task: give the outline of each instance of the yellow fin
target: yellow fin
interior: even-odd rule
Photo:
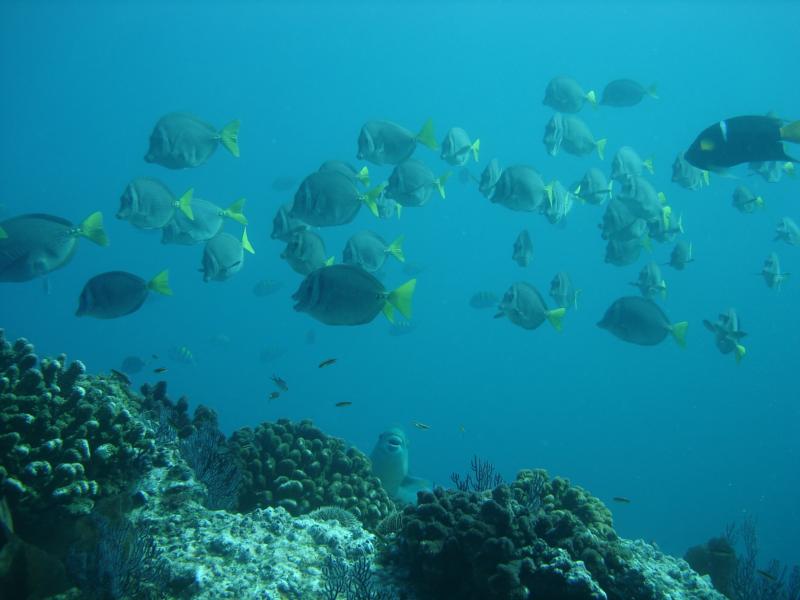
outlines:
[[[757,196],[754,201],[755,205],[758,207],[762,208],[766,208],[765,206],[765,202],[762,196]]]
[[[579,183],[573,191],[573,194],[577,196],[579,196],[581,190],[581,186]]]
[[[593,108],[597,108],[597,100],[596,93],[592,90],[590,90],[590,91],[586,93],[585,97],[587,101],[591,104]]]
[[[109,239],[103,227],[103,222],[102,213],[98,211],[88,216],[80,225],[78,231],[80,235],[89,239],[95,243],[104,247],[109,245]]]
[[[411,279],[388,294],[387,302],[399,310],[404,317],[410,320],[412,317],[412,298],[416,284],[416,279]]]
[[[660,99],[657,92],[657,85],[658,84],[654,83],[652,84],[646,88],[646,92],[651,98],[656,99]]]
[[[662,207],[662,220],[663,226],[665,230],[669,229],[670,222],[670,218],[672,213],[672,208],[668,205]]]
[[[247,251],[252,254],[255,254],[255,250],[248,239],[246,226],[243,231],[241,242],[243,249]]]
[[[596,141],[596,149],[600,160],[604,160],[605,149],[607,142],[607,138],[603,138]]]
[[[387,248],[387,252],[396,258],[399,262],[405,262],[404,252],[403,254],[402,246],[404,239],[404,235],[400,234]]]
[[[654,162],[652,157],[650,157],[642,161],[643,166],[650,174],[654,174]]]
[[[473,143],[470,147],[472,151],[473,157],[476,163],[479,162],[480,139],[478,137]]]
[[[386,183],[382,183],[361,196],[362,202],[367,205],[370,210],[375,217],[379,217],[379,213],[377,204],[377,200],[380,196],[387,185]]]
[[[647,233],[645,233],[640,240],[641,245],[647,252],[652,253],[652,243],[651,239]]]
[[[225,126],[220,133],[220,141],[233,156],[238,158],[240,155],[240,151],[238,145],[238,137],[240,126],[240,120],[235,120]]]
[[[382,308],[382,312],[387,319],[391,324],[394,324],[394,309],[392,305],[387,301]]]
[[[397,218],[400,219],[401,217],[403,207],[401,204],[397,203],[395,203],[395,207]]]
[[[792,162],[786,161],[788,162],[783,163],[782,168],[784,172],[788,175],[792,177],[796,177],[796,171],[794,163]]]
[[[556,309],[546,311],[545,315],[548,321],[557,331],[561,332],[563,328],[562,324],[563,318],[566,312],[566,308],[561,307]]]
[[[194,189],[192,187],[179,198],[177,202],[177,206],[186,216],[189,220],[194,220],[193,209],[192,211],[191,202],[192,202]]]
[[[735,348],[735,359],[738,364],[741,360],[746,354],[746,349],[743,345],[737,344]]]
[[[581,293],[582,293],[582,289],[576,289],[574,293],[573,304],[574,309],[578,311],[578,298]]]
[[[702,170],[702,174],[703,180],[705,185],[708,186],[710,185],[710,174],[708,170]]]
[[[659,201],[662,205],[666,205],[667,201],[666,193],[662,192],[657,192],[657,197]]]
[[[702,151],[710,151],[714,150],[715,146],[714,142],[711,140],[707,139],[703,139],[700,143],[700,147]]]
[[[434,180],[434,183],[440,195],[443,199],[446,197],[445,190],[445,184],[447,180],[448,180],[452,173],[450,171],[446,172],[437,179]]]
[[[552,207],[553,203],[553,192],[554,182],[552,182],[544,186],[544,190],[546,194],[548,201],[549,206]]]
[[[680,214],[676,223],[678,231],[682,234],[685,233],[685,232],[682,220],[682,214]]]
[[[682,322],[676,323],[671,326],[671,332],[676,341],[680,347],[684,348],[686,345],[686,341],[685,339],[688,326],[688,322],[684,321]]]
[[[335,256],[331,255],[324,263],[325,266],[331,266],[335,264]]]
[[[370,184],[370,180],[368,167],[365,166],[360,169],[356,175],[356,179],[362,183],[367,188]]]
[[[223,211],[223,215],[243,225],[247,226],[248,221],[243,212],[244,206],[246,199],[244,198],[240,198]]]
[[[147,284],[147,288],[150,290],[163,295],[170,296],[174,294],[169,286],[168,277],[168,270],[166,269],[159,273]]]
[[[785,126],[780,128],[780,136],[782,140],[796,143],[800,142],[800,120],[788,124]]]
[[[4,239],[8,238],[8,235],[6,231],[1,227],[0,228],[0,239]]]
[[[434,125],[432,119],[428,119],[425,123],[422,128],[416,136],[416,140],[429,148],[434,150],[438,148],[438,144],[435,137]]]

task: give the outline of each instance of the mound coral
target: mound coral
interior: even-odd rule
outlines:
[[[129,402],[132,393],[117,379],[87,375],[81,361],[69,363],[63,354],[53,359],[39,359],[32,344],[22,337],[11,344],[0,329],[0,454],[3,458],[0,468],[0,492],[8,498],[14,511],[23,518],[54,508],[76,515],[89,513],[97,498],[118,493],[141,468],[155,449],[154,433],[137,411],[135,403]]]
[[[296,423],[283,419],[275,423],[262,423],[254,429],[246,428],[234,432],[229,441],[229,448],[241,463],[242,478],[239,490],[239,510],[246,512],[258,507],[280,506],[295,516],[326,506],[336,506],[350,511],[370,529],[394,509],[394,505],[371,470],[369,459],[356,448],[346,446],[342,440],[328,436],[307,420]]]
[[[634,544],[624,543],[614,532],[611,513],[600,501],[581,488],[562,478],[549,479],[545,471],[520,471],[514,483],[482,492],[438,489],[418,494],[418,506],[408,506],[403,510],[402,527],[395,540],[385,551],[386,560],[408,570],[410,582],[423,597],[475,599],[614,600],[672,598],[703,599],[722,598],[684,564],[681,568],[668,561],[659,569],[663,555],[639,559],[643,551]],[[641,565],[646,565],[664,575],[661,579],[650,573],[644,575]]]

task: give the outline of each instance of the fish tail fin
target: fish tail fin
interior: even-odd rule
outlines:
[[[356,174],[356,179],[364,185],[365,187],[369,187],[370,183],[369,170],[367,166],[363,166]]]
[[[2,531],[7,539],[14,532],[14,526],[10,508],[5,497],[0,500],[0,531]]]
[[[546,311],[545,315],[548,321],[557,331],[561,332],[563,328],[562,322],[564,316],[566,312],[566,308],[561,307],[551,310]]]
[[[598,105],[597,98],[595,91],[591,90],[590,91],[586,93],[585,97],[587,101],[591,104],[593,108],[597,108]]]
[[[579,183],[575,188],[572,193],[577,196],[579,196],[581,190],[581,186]]]
[[[189,220],[194,220],[193,210],[191,205],[193,197],[194,190],[195,189],[191,188],[183,194],[177,201],[177,206],[181,212],[183,212]]]
[[[390,292],[387,299],[387,303],[397,308],[404,317],[410,320],[412,317],[412,298],[416,284],[416,279],[412,279]]]
[[[642,163],[644,167],[651,175],[654,174],[654,161],[653,157],[649,157],[645,159],[644,159]]]
[[[471,151],[472,151],[473,157],[476,163],[479,162],[480,139],[478,137],[473,143],[470,147]]]
[[[607,138],[603,138],[596,141],[596,149],[600,160],[604,160],[605,149],[607,144]]]
[[[782,168],[785,173],[791,177],[796,177],[796,170],[795,166],[793,162],[788,161],[782,164]]]
[[[546,194],[548,201],[549,206],[552,207],[553,203],[553,192],[554,182],[552,182],[544,186],[544,190]]]
[[[4,239],[8,238],[8,235],[6,231],[1,227],[0,228],[0,239]]]
[[[652,84],[646,88],[646,91],[647,95],[654,99],[660,99],[657,89],[657,85],[658,84],[654,83]]]
[[[335,264],[335,257],[336,256],[332,255],[324,262],[324,266],[331,266]]]
[[[168,270],[166,269],[159,273],[148,282],[147,287],[150,290],[163,295],[168,296],[173,295],[173,292],[169,286],[168,277]]]
[[[657,198],[662,205],[666,205],[667,203],[667,199],[666,194],[662,191],[657,193]]]
[[[240,152],[238,144],[238,137],[240,126],[240,122],[238,119],[231,122],[224,127],[220,133],[220,141],[231,154],[236,158],[240,157]]]
[[[404,241],[404,235],[399,235],[387,248],[387,253],[391,255],[395,258],[400,262],[405,262],[404,254],[402,249],[402,245]]]
[[[782,140],[791,142],[800,143],[800,120],[788,124],[785,126],[780,128],[780,136]]]
[[[247,235],[247,230],[245,226],[242,236],[241,242],[243,249],[247,251],[252,254],[255,254],[255,251]]]
[[[446,198],[445,189],[445,184],[447,180],[448,180],[452,173],[449,171],[443,174],[438,178],[434,182],[435,185],[442,199]]]
[[[377,200],[383,192],[387,184],[383,183],[370,190],[365,194],[361,196],[362,201],[366,204],[375,217],[379,217],[379,213],[377,204]]]
[[[438,144],[435,137],[434,125],[432,119],[428,119],[416,136],[416,140],[432,150],[438,149]]]
[[[102,213],[98,211],[88,216],[79,226],[79,234],[99,245],[104,247],[109,245],[109,239],[103,227],[103,220]]]
[[[684,321],[682,322],[676,323],[671,326],[671,333],[680,347],[683,348],[686,346],[686,333],[688,326],[688,322]]]
[[[387,301],[382,308],[382,312],[387,319],[393,325],[395,321],[394,318],[394,309],[392,305]]]
[[[581,294],[583,290],[581,289],[576,289],[574,294],[573,303],[573,308],[578,311],[578,298],[580,294]]]
[[[739,344],[736,344],[735,349],[735,357],[737,364],[740,363],[741,359],[746,355],[746,349],[743,345]]]
[[[223,212],[224,216],[230,218],[238,223],[247,226],[248,221],[243,211],[246,200],[245,198],[240,198],[233,203]]]
[[[702,173],[703,181],[706,186],[710,186],[710,172],[707,170],[702,170]]]

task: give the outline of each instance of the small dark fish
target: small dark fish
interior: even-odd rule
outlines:
[[[431,429],[431,426],[427,424],[420,422],[413,422],[413,426],[418,429],[423,430],[427,430]]]
[[[272,181],[271,188],[275,191],[288,191],[296,187],[298,183],[297,178],[290,176],[278,176]]]
[[[131,382],[129,377],[124,373],[118,370],[112,368],[110,371],[113,376],[117,379],[130,386]]]
[[[329,358],[319,363],[318,368],[323,368],[331,365],[335,363],[336,363],[337,359],[335,358]]]
[[[281,378],[276,375],[272,375],[271,379],[278,388],[283,391],[288,391],[288,386],[286,382]]]
[[[335,403],[335,407],[344,407],[351,406],[353,403],[349,401],[341,401],[343,402],[339,402]]]
[[[153,370],[154,373],[159,374],[165,373],[168,369],[165,367],[158,367]]]
[[[760,569],[756,569],[756,573],[768,580],[773,582],[777,581],[777,577],[773,574],[769,572]]]
[[[631,500],[625,497],[617,496],[616,496],[611,499],[615,502],[625,504],[630,504]]]
[[[269,394],[269,400],[273,400],[278,398],[280,396],[280,392],[276,391],[274,391]]]

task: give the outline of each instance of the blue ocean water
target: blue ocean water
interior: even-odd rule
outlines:
[[[797,52],[796,29],[800,6],[788,2],[523,2],[151,3],[4,2],[0,7],[0,201],[4,217],[40,211],[79,221],[93,211],[103,211],[112,246],[102,249],[83,239],[74,261],[49,276],[49,295],[40,281],[3,285],[0,323],[10,337],[27,336],[43,355],[66,352],[96,372],[118,366],[126,355],[158,356],[135,381],[169,380],[169,393],[215,409],[226,432],[265,420],[306,418],[368,452],[384,427],[400,424],[409,434],[412,472],[447,486],[451,471],[465,471],[473,453],[490,460],[510,480],[520,468],[542,467],[584,486],[605,501],[623,495],[633,502],[612,507],[620,535],[650,539],[674,554],[721,532],[727,522],[757,516],[763,557],[800,563],[799,398],[796,380],[799,285],[790,279],[779,294],[756,276],[767,253],[777,251],[787,272],[800,270],[800,250],[771,241],[779,217],[798,216],[798,180],[768,184],[741,168],[700,191],[690,192],[670,182],[670,164],[700,130],[724,117],[773,112],[797,119],[797,77],[788,66]],[[337,258],[351,233],[368,227],[391,239],[403,233],[407,259],[422,266],[414,299],[414,332],[395,338],[382,318],[359,328],[331,328],[293,311],[290,297],[301,280],[279,257],[284,245],[269,238],[273,214],[293,193],[272,190],[275,177],[303,177],[329,158],[355,162],[357,134],[366,119],[388,119],[415,130],[432,117],[439,136],[456,124],[482,140],[480,169],[494,156],[505,166],[526,163],[569,186],[591,165],[608,171],[610,155],[624,144],[655,160],[654,184],[682,216],[697,259],[681,273],[664,268],[670,296],[661,304],[673,321],[689,320],[688,348],[681,350],[669,340],[652,349],[625,344],[594,325],[615,298],[635,292],[629,285],[649,256],[626,268],[607,265],[598,228],[603,208],[577,205],[564,228],[550,226],[541,216],[512,212],[486,201],[473,185],[450,178],[446,198],[404,212],[400,220],[377,221],[365,210],[349,225],[319,232]],[[204,283],[199,272],[202,247],[172,246],[113,217],[126,182],[139,175],[161,178],[176,194],[194,186],[197,195],[223,205],[245,196],[250,238],[256,250],[240,273],[226,283]],[[658,83],[660,99],[626,109],[584,109],[580,116],[609,144],[606,160],[547,154],[540,138],[553,111],[540,103],[549,78],[564,73],[599,92],[610,79],[626,77]],[[200,168],[174,172],[143,161],[150,131],[160,115],[187,110],[218,126],[240,118],[240,160],[221,149]],[[469,296],[483,288],[501,294],[514,281],[529,281],[545,292],[558,270],[568,271],[582,292],[579,311],[569,311],[561,335],[546,325],[531,333],[468,306]],[[152,297],[137,314],[111,321],[74,317],[78,296],[88,277],[117,268],[149,278],[168,267],[174,297]],[[740,366],[718,352],[702,322],[733,306],[741,317],[748,353]],[[766,199],[767,210],[745,216],[731,208],[731,192],[742,182]],[[512,242],[523,227],[533,234],[535,257],[524,270],[510,260]],[[256,298],[251,287],[265,277],[286,282],[278,293]],[[438,172],[448,170],[436,153],[421,147],[414,154]],[[288,381],[289,393],[268,402],[273,373]],[[389,263],[386,282],[391,288],[408,279],[399,264]],[[169,349],[188,347],[196,359],[189,365],[169,359]],[[672,245],[655,245],[651,259],[666,263]],[[387,178],[392,168],[369,165],[374,182]],[[268,365],[258,358],[266,347],[284,352]],[[336,357],[336,365],[318,370],[318,362]],[[229,221],[226,230],[239,236],[242,228]]]

